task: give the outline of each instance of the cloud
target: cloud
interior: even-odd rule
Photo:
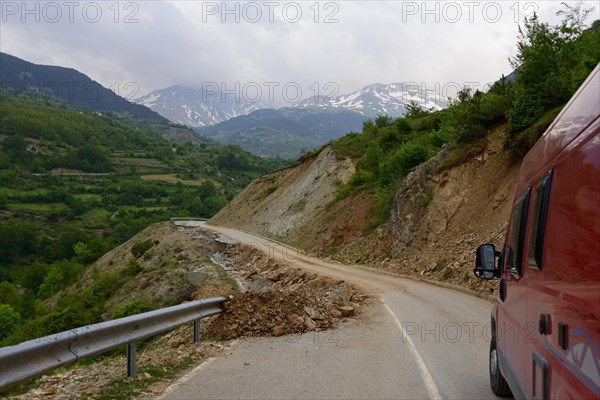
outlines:
[[[29,2],[3,1],[0,43],[1,50],[36,63],[60,65],[76,68],[108,87],[121,88],[128,82],[135,82],[139,89],[135,96],[175,84],[200,87],[207,82],[216,82],[231,90],[253,82],[260,85],[267,91],[269,82],[277,82],[274,92],[281,102],[281,89],[288,83],[298,83],[306,98],[318,90],[323,93],[326,84],[333,82],[341,95],[370,84],[408,81],[442,86],[452,82],[461,85],[469,82],[488,83],[511,71],[507,58],[514,55],[518,24],[529,12],[538,11],[542,19],[557,22],[554,14],[561,6],[555,1],[531,2],[337,1],[305,2],[232,1],[228,2],[154,1],[120,2],[49,2]]]

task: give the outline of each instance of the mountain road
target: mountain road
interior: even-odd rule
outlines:
[[[458,291],[391,275],[371,268],[342,264],[305,255],[290,247],[244,232],[208,225],[202,222],[188,222],[219,233],[222,241],[240,242],[260,248],[270,256],[285,260],[297,268],[353,283],[379,299],[357,319],[344,322],[335,330],[272,338],[256,338],[242,339],[232,343],[225,355],[211,360],[199,366],[169,388],[162,398],[166,400],[185,399],[495,399],[489,387],[488,354],[490,335],[490,303]]]

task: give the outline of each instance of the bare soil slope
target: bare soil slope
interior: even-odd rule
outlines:
[[[336,157],[331,148],[327,147],[319,153],[306,159],[298,165],[269,174],[257,179],[210,221],[217,225],[226,226],[258,233],[265,236],[282,238],[286,237],[315,220],[325,206],[333,200],[335,192],[339,186],[347,181],[354,171],[354,163],[349,159],[340,160]]]

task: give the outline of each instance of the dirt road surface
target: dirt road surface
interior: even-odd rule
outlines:
[[[300,268],[357,285],[380,299],[358,320],[346,322],[336,330],[273,338],[242,339],[233,344],[228,354],[201,365],[167,390],[162,399],[440,399],[493,399],[488,380],[488,352],[490,332],[490,303],[460,292],[389,275],[369,268],[341,264],[314,258],[278,243],[240,231],[195,223],[219,233],[224,241],[245,243],[261,249],[273,257],[287,261]]]

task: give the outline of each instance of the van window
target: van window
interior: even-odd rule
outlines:
[[[541,270],[545,228],[547,216],[552,174],[551,170],[541,179],[537,186],[534,201],[531,226],[528,250],[528,267]]]
[[[507,257],[507,269],[509,273],[520,276],[521,272],[521,267],[523,252],[526,220],[528,209],[531,190],[529,188],[526,193],[517,200],[513,208],[509,238],[509,245]]]

